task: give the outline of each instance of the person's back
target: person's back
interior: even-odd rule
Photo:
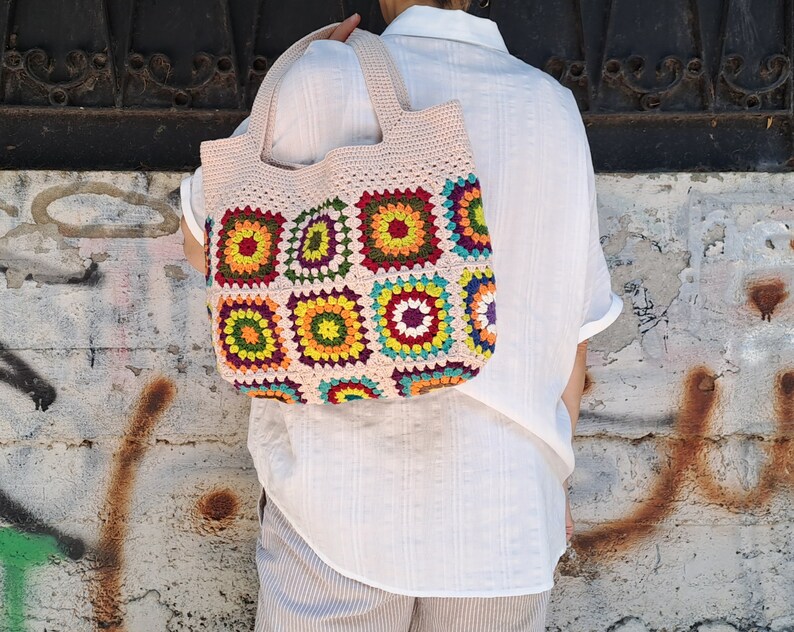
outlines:
[[[592,168],[583,124],[572,92],[545,73],[509,54],[495,23],[465,13],[413,5],[388,26],[382,37],[405,81],[414,111],[453,99],[461,101],[480,179],[486,216],[495,251],[494,264],[498,287],[499,351],[476,381],[458,388],[518,421],[546,442],[562,458],[563,479],[574,466],[569,437],[559,433],[569,421],[547,422],[548,405],[555,404],[568,378],[573,357],[572,337],[577,343],[610,324],[621,308],[620,298],[613,294],[599,239]],[[355,144],[371,144],[380,141],[380,131],[354,51],[342,42],[317,40],[285,76],[279,101],[273,152],[275,159],[302,164],[318,163],[332,148]],[[522,375],[518,392],[507,384]],[[582,310],[579,323],[571,314],[576,308]]]
[[[577,343],[608,326],[620,312],[620,301],[612,292],[598,237],[592,171],[583,125],[571,92],[544,73],[510,55],[495,24],[462,12],[412,5],[389,24],[382,37],[404,80],[414,111],[456,98],[461,102],[482,189],[484,209],[493,244],[497,295],[498,339],[494,356],[477,377],[466,384],[409,400],[364,401],[338,406],[284,406],[268,400],[253,399],[248,446],[271,505],[265,518],[272,530],[292,528],[320,559],[341,575],[396,594],[435,597],[486,597],[542,594],[553,586],[552,571],[565,547],[564,491],[561,482],[573,469],[571,417],[560,399],[572,370]],[[316,40],[285,75],[279,94],[272,156],[277,161],[307,165],[321,161],[335,147],[378,143],[381,135],[353,48],[341,42]],[[265,550],[276,540],[266,540],[260,560],[260,573],[274,559]],[[393,188],[410,188],[422,185],[408,177]]]

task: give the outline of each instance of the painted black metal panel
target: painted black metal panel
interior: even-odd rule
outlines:
[[[379,33],[385,26],[376,0],[0,0],[0,35],[4,43],[0,75],[0,168],[128,169],[190,169],[197,165],[199,142],[230,133],[245,115],[269,66],[286,47],[307,32],[357,11],[363,16],[362,27]],[[574,92],[586,124],[597,171],[727,170],[789,170],[792,166],[792,0],[473,0],[471,13],[497,21],[512,54],[549,73]]]

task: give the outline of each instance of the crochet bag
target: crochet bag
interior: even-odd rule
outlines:
[[[381,38],[357,28],[347,40],[357,54],[382,133],[382,141],[374,145],[336,147],[320,162],[306,166],[277,162],[271,155],[280,78],[313,40],[327,38],[337,25],[331,25],[306,36],[283,54],[267,74],[253,106],[247,133],[200,144],[207,216],[205,231],[208,296],[213,341],[219,373],[245,394],[292,403],[341,403],[357,399],[411,397],[473,378],[493,353],[495,344],[495,282],[491,264],[491,243],[483,212],[481,191],[459,101],[453,100],[419,111],[410,111],[407,89]]]

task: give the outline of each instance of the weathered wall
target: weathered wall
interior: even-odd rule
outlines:
[[[247,400],[216,376],[208,343],[202,279],[182,259],[176,196],[179,174],[0,172],[0,503],[0,631],[125,629],[131,632],[251,629],[258,586],[253,562],[257,484],[245,445]],[[787,174],[670,175],[599,176],[603,245],[626,306],[620,321],[590,341],[588,384],[577,443],[578,463],[572,498],[580,536],[561,566],[549,620],[550,631],[794,631],[794,554],[791,550],[794,411],[794,305],[788,289],[794,281],[794,178]]]

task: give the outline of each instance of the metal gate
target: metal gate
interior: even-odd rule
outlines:
[[[199,141],[226,135],[243,119],[270,64],[287,46],[306,33],[357,11],[363,15],[362,27],[379,33],[385,27],[376,0],[0,0],[0,30],[4,43],[0,79],[0,168],[130,169],[187,169],[197,166]],[[588,131],[597,171],[738,170],[786,170],[794,165],[792,146],[792,0],[474,0],[471,13],[496,21],[512,54],[546,71],[575,93]]]

